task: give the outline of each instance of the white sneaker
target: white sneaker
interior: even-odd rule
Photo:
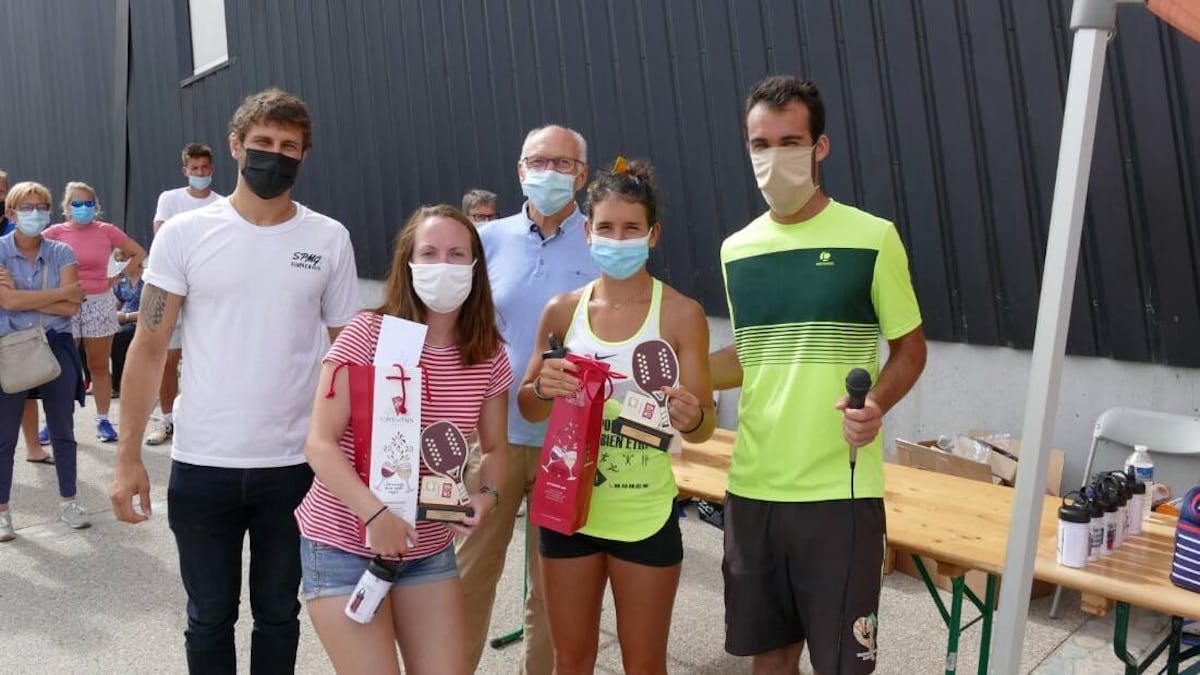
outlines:
[[[62,503],[60,519],[70,527],[74,529],[85,529],[91,526],[90,522],[87,518],[86,513],[76,500],[71,500]]]
[[[154,427],[145,439],[145,445],[155,446],[163,444],[173,437],[173,423],[157,421]]]
[[[16,536],[12,523],[11,513],[8,509],[0,513],[0,542],[5,542],[13,540]]]

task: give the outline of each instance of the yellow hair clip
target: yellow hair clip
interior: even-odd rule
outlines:
[[[628,161],[622,156],[618,156],[614,162],[611,172],[614,174],[625,174],[628,170]]]

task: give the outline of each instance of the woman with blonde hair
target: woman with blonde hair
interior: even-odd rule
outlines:
[[[78,279],[87,295],[72,321],[72,331],[76,338],[82,340],[97,410],[97,438],[103,442],[116,442],[117,434],[108,417],[113,387],[109,365],[113,336],[118,330],[116,299],[111,290],[120,279],[119,275],[109,276],[109,261],[114,250],[121,250],[128,256],[129,280],[135,284],[141,275],[141,264],[147,252],[123,231],[112,224],[98,220],[101,210],[95,190],[85,182],[67,182],[63,193],[62,212],[69,220],[52,226],[44,232],[45,239],[66,243],[73,251],[78,262]]]
[[[62,501],[60,518],[74,529],[89,527],[85,512],[76,502],[76,443],[74,437],[73,411],[75,402],[83,403],[79,357],[70,333],[70,317],[76,313],[85,295],[77,279],[76,257],[67,245],[44,239],[43,232],[50,220],[50,193],[44,186],[29,181],[13,185],[5,200],[5,214],[15,225],[15,231],[0,237],[0,265],[6,272],[6,281],[0,284],[0,337],[41,326],[60,367],[60,375],[38,387],[46,415]],[[16,537],[9,506],[12,485],[14,453],[22,417],[30,391],[6,392],[0,389],[0,543]]]

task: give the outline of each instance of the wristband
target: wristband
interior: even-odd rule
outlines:
[[[701,414],[700,418],[696,424],[692,429],[679,432],[684,435],[693,433],[699,429],[703,424],[705,420],[705,409],[701,406]]]
[[[492,484],[487,484],[480,487],[479,494],[483,495],[484,494],[492,496],[494,500],[493,509],[500,504],[500,495],[498,489]]]
[[[381,507],[369,518],[364,522],[364,527],[369,526],[370,523],[383,513],[389,509],[386,505]]]

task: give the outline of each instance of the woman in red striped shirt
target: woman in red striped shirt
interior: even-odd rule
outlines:
[[[452,543],[456,531],[467,536],[500,499],[493,485],[503,476],[507,459],[507,391],[514,377],[498,331],[481,241],[470,221],[453,206],[441,205],[419,209],[400,232],[382,307],[358,315],[342,331],[325,358],[305,452],[316,477],[311,490],[295,513],[300,528],[303,575],[302,599],[337,672],[400,673],[397,644],[407,673],[467,673],[464,602]],[[422,429],[438,420],[451,420],[466,437],[477,430],[484,459],[480,470],[482,490],[470,497],[475,515],[458,527],[421,520],[415,529],[386,509],[355,471],[348,377],[341,364],[372,365],[384,314],[427,324],[428,331],[419,364],[424,375],[420,422]],[[348,598],[373,555],[399,561],[399,576],[374,619],[362,626],[342,614]],[[372,546],[366,547],[361,536],[366,522]],[[422,462],[420,476],[431,474]]]

